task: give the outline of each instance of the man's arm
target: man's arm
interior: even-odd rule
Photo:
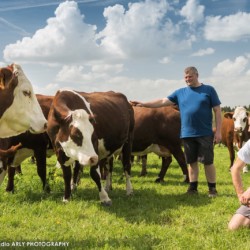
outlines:
[[[238,157],[237,158],[231,169],[231,171],[232,181],[237,195],[239,200],[243,205],[245,203],[242,203],[242,195],[244,192],[243,185],[242,181],[241,174],[242,171],[244,166],[245,166],[245,162],[243,161]]]
[[[158,99],[151,101],[147,102],[131,101],[131,104],[135,106],[151,108],[163,107],[164,106],[174,105],[176,103],[174,103],[167,98],[161,98],[163,99]]]
[[[213,108],[213,109],[215,117],[215,122],[216,128],[215,137],[214,139],[216,143],[220,143],[221,139],[221,121],[222,123],[221,114],[221,109],[219,105],[214,107]]]

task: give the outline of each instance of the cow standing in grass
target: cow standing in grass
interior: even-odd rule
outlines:
[[[132,138],[134,123],[134,117],[133,110],[126,97],[119,93],[111,92],[98,92],[88,93],[69,90],[59,90],[54,98],[50,111],[48,119],[48,132],[57,156],[58,161],[62,167],[65,186],[64,201],[69,201],[71,194],[71,182],[72,174],[70,165],[76,161],[82,165],[86,165],[90,166],[90,174],[97,186],[99,191],[100,200],[103,205],[111,205],[111,200],[101,184],[100,171],[98,164],[101,159],[113,157],[111,156],[122,151],[123,157],[123,165],[126,178],[126,189],[128,195],[132,193],[132,186],[130,180],[131,162],[130,164]]]
[[[144,156],[142,164],[142,168],[141,175],[146,175],[146,157],[145,155],[152,152],[160,156],[162,160],[161,170],[155,182],[160,182],[164,181],[164,178],[168,168],[172,161],[172,156],[176,159],[181,169],[184,176],[184,181],[189,182],[188,172],[187,165],[182,147],[182,143],[180,137],[180,129],[181,125],[180,118],[180,113],[177,107],[173,107],[171,106],[167,107],[155,108],[146,108],[133,106],[135,117],[135,125],[133,141],[132,148],[132,154],[135,155]]]
[[[21,172],[21,163],[26,159],[34,155],[36,161],[37,169],[38,174],[41,180],[43,185],[43,189],[49,193],[50,189],[46,179],[46,157],[51,156],[53,152],[52,146],[49,138],[46,132],[41,133],[33,134],[28,131],[18,135],[7,138],[0,138],[0,148],[3,149],[13,148],[14,145],[21,145],[11,154],[2,154],[0,164],[1,162],[2,168],[0,174],[0,185],[1,185],[7,172],[8,172],[8,180],[6,190],[10,192],[14,192],[14,177],[17,167],[19,172]],[[48,117],[49,110],[53,100],[53,96],[36,95],[37,99],[45,117]]]
[[[243,107],[237,107],[234,112],[226,112],[224,115],[222,122],[221,132],[222,136],[222,143],[228,148],[230,159],[230,164],[229,168],[231,168],[234,162],[235,158],[235,150],[239,150],[243,146],[246,141],[250,139],[249,124],[248,118],[248,114],[247,110]],[[243,170],[244,173],[248,172],[248,169],[246,165]]]

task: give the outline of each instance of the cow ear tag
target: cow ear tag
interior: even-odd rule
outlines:
[[[3,77],[1,77],[0,82],[0,89],[5,89]]]

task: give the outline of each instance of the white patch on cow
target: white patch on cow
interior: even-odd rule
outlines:
[[[141,156],[145,155],[152,152],[158,155],[159,156],[163,157],[167,157],[171,156],[171,153],[170,152],[166,147],[160,146],[157,144],[152,144],[143,151],[139,152],[132,152],[132,155]]]
[[[45,125],[47,121],[44,116],[41,108],[33,91],[32,85],[28,79],[25,75],[22,69],[18,64],[14,64],[14,72],[18,78],[18,84],[15,89],[13,95],[14,93],[14,99],[12,104],[4,113],[0,120],[0,137],[3,138],[17,135],[22,133],[28,130],[33,133],[40,133],[45,131]]]
[[[70,125],[68,126],[73,126],[79,129],[83,136],[83,144],[79,146],[75,144],[75,142],[69,137],[67,141],[61,142],[60,143],[66,155],[70,158],[70,162],[73,161],[77,160],[82,165],[91,165],[92,163],[93,158],[97,164],[98,157],[94,149],[91,138],[94,131],[94,130],[93,126],[89,120],[89,115],[86,111],[82,109],[78,109],[70,112],[72,116],[72,121]]]
[[[100,139],[102,140],[98,140],[98,152],[99,158],[100,160],[106,158],[110,155],[110,151],[107,151],[104,145],[104,139]]]
[[[22,148],[18,150],[17,151],[13,160],[11,164],[11,167],[16,167],[20,165],[23,161],[29,157],[34,156],[34,151],[31,149],[26,148]]]
[[[112,188],[112,176],[110,172],[108,170],[108,173],[106,177],[106,182],[105,189],[108,193]]]
[[[130,176],[125,170],[126,184],[126,193],[127,195],[131,195],[133,193],[133,189],[130,178]]]
[[[248,117],[247,115],[247,111],[246,110],[244,107],[237,107],[234,112],[233,117],[234,123],[234,127],[235,131],[239,131],[240,132],[244,130],[246,126]]]
[[[107,193],[104,189],[105,188],[101,187],[101,192],[99,192],[100,201],[103,203],[108,204],[112,203],[111,202],[111,199],[109,197]]]

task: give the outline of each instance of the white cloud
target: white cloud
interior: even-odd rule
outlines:
[[[106,81],[107,78],[109,78],[109,75],[114,75],[120,73],[123,69],[123,65],[121,64],[96,64],[92,65],[84,66],[86,67],[74,65],[64,65],[61,69],[57,75],[56,80],[60,82],[81,83],[87,82],[91,82]]]
[[[104,60],[109,62],[126,59],[140,60],[141,59],[159,60],[163,53],[166,55],[189,48],[193,40],[192,34],[185,39],[180,39],[181,33],[178,24],[174,25],[167,15],[169,7],[166,0],[146,0],[142,2],[130,3],[126,11],[123,6],[118,4],[105,8],[103,14],[106,20],[106,25],[104,29],[97,34],[97,26],[84,23],[84,16],[81,14],[76,1],[66,1],[60,4],[55,12],[55,16],[48,19],[46,26],[36,31],[32,37],[25,37],[15,43],[7,45],[4,50],[4,60],[11,61],[43,63],[56,63],[59,65],[63,62],[73,63],[77,64],[92,61],[100,61]]]
[[[173,52],[171,51],[179,51],[190,46],[190,38],[180,41],[178,38],[180,31],[178,25],[173,25],[170,19],[167,18],[168,5],[165,0],[145,0],[144,2],[130,3],[127,10],[121,5],[110,6],[104,10],[104,16],[106,19],[106,27],[97,35],[100,40],[100,45],[106,49],[109,53],[125,59],[131,58],[135,59],[150,58],[151,60],[159,57],[163,54],[168,54]]]
[[[202,49],[192,54],[191,56],[201,56],[210,55],[214,53],[216,51],[212,48],[208,48],[206,49]]]
[[[249,39],[250,37],[250,31],[249,27],[250,19],[250,13],[240,12],[236,13],[236,14],[223,17],[219,16],[213,17],[207,17],[206,22],[206,24],[204,28],[204,36],[207,40],[216,41],[237,41],[243,39]]]
[[[18,41],[14,44],[7,45],[4,51],[4,58],[8,61],[29,61],[52,62],[58,62],[67,60],[69,62],[77,62],[92,59],[98,57],[98,47],[95,41],[95,34],[96,26],[92,25],[88,25],[83,22],[84,16],[81,15],[76,2],[72,1],[65,1],[55,10],[55,17],[49,18],[47,21],[47,26],[39,30],[31,37],[25,37],[20,41]]]
[[[229,59],[227,59],[217,64],[215,68],[213,70],[213,75],[220,76],[230,77],[231,76],[235,77],[242,74],[246,68],[247,65],[249,61],[249,59],[243,56],[239,56],[233,61],[232,61]]]
[[[181,9],[180,14],[181,16],[185,17],[187,22],[191,24],[194,24],[202,22],[204,19],[204,12],[205,8],[203,5],[199,5],[199,1],[197,0],[188,0],[185,6]]]
[[[162,64],[167,64],[171,62],[169,61],[171,61],[169,57],[164,57],[158,61]]]

